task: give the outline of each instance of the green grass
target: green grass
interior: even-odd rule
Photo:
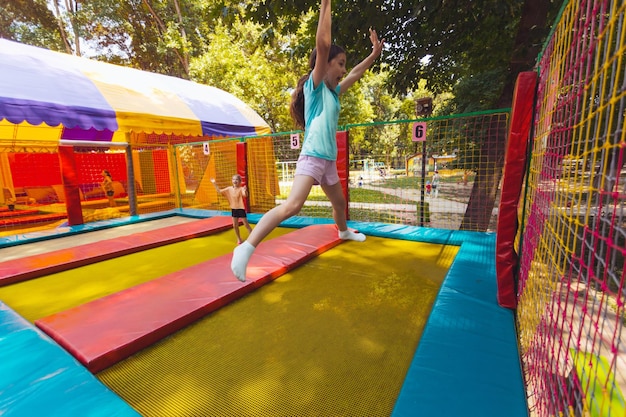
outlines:
[[[383,210],[375,210],[356,208],[350,208],[350,220],[368,222],[394,223],[398,223],[398,217],[396,212]],[[332,208],[329,206],[303,206],[299,214],[297,215],[302,216],[318,218],[325,218],[332,219]],[[425,220],[427,224],[430,222],[430,214],[427,210]],[[402,224],[414,224],[414,221],[405,222]]]
[[[369,203],[380,203],[382,202],[392,204],[400,204],[407,203],[406,200],[399,197],[373,190],[358,188],[350,188],[350,202]],[[307,200],[312,201],[328,201],[328,199],[324,193],[319,188],[320,192],[313,192],[308,196]],[[278,198],[287,199],[286,195],[281,194]]]
[[[380,185],[388,188],[416,188],[421,186],[421,176],[415,177],[397,176],[399,177],[389,177]],[[447,175],[445,176],[441,176],[440,179],[441,183],[458,183],[462,181],[462,175]],[[426,178],[426,182],[430,180],[432,176],[429,174]],[[468,177],[468,181],[473,180],[473,176]]]
[[[418,188],[421,184],[421,177],[413,177],[399,176],[397,177],[390,177],[383,181],[380,185],[387,188]]]
[[[378,222],[389,222],[389,219],[395,217],[393,212],[388,212],[376,210],[358,209],[350,208],[350,214],[351,220]],[[332,208],[329,206],[303,206],[299,214],[300,216],[304,216],[320,218],[327,218],[332,219]]]
[[[408,201],[399,197],[384,193],[374,190],[359,188],[350,188],[350,202],[367,203],[380,203],[382,202],[392,204],[400,204],[405,203]]]

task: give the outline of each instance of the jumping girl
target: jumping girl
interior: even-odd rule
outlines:
[[[348,229],[345,212],[346,204],[336,166],[337,153],[336,134],[340,108],[339,95],[343,93],[357,81],[381,54],[385,40],[379,40],[375,30],[369,29],[372,48],[371,54],[353,68],[347,76],[346,63],[347,58],[343,49],[331,43],[331,0],[322,0],[316,36],[316,47],[312,52],[309,62],[311,72],[300,79],[292,97],[290,111],[297,125],[305,130],[304,143],[297,163],[293,185],[286,202],[273,208],[262,217],[247,239],[234,250],[230,268],[238,280],[245,281],[248,262],[257,245],[275,228],[284,220],[298,213],[306,200],[313,185],[319,184],[332,204],[334,220],[338,228],[340,238],[346,240],[364,241],[366,236]]]

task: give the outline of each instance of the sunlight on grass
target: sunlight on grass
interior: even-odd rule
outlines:
[[[393,204],[401,204],[406,202],[406,200],[395,196],[374,190],[359,188],[350,188],[350,202],[369,203],[376,203],[383,202]],[[321,188],[322,187],[317,186],[312,188],[311,192],[306,200],[313,201],[328,201],[328,199]],[[286,187],[281,187],[281,195],[277,196],[278,199],[286,199],[291,189],[292,188],[284,186]]]

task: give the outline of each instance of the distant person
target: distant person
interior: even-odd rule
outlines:
[[[466,186],[468,185],[468,178],[469,174],[468,170],[464,170],[463,176],[462,177],[463,185]]]
[[[241,245],[242,241],[240,234],[240,223],[240,218],[249,233],[252,231],[248,221],[244,203],[244,198],[247,197],[247,186],[241,186],[242,180],[241,176],[237,174],[232,176],[232,185],[222,189],[217,185],[215,179],[212,178],[211,181],[217,191],[227,199],[231,208],[231,212],[234,231],[237,239],[237,243]]]
[[[275,207],[264,215],[246,241],[235,248],[231,263],[231,269],[238,280],[245,281],[248,262],[258,244],[275,228],[284,220],[298,213],[304,204],[314,184],[319,184],[331,203],[333,210],[333,216],[338,229],[339,238],[346,240],[364,241],[366,236],[348,229],[345,211],[346,203],[337,169],[337,150],[336,135],[340,106],[339,96],[355,83],[375,61],[381,54],[385,40],[379,40],[376,31],[370,28],[369,35],[372,46],[370,54],[347,74],[346,66],[347,58],[345,51],[338,46],[332,44],[331,21],[331,0],[321,0],[319,20],[316,33],[315,48],[310,55],[309,66],[311,71],[300,79],[292,95],[290,111],[297,125],[305,130],[305,139],[296,167],[295,177],[291,191],[285,202]]]
[[[433,175],[432,180],[432,184],[431,182],[433,193],[433,197],[437,199],[440,187],[440,176],[437,170],[436,170]]]
[[[108,199],[110,207],[116,207],[116,203],[114,197],[114,190],[112,176],[108,170],[103,170],[102,173],[103,178],[103,182],[101,183],[101,187],[105,193]]]
[[[430,181],[427,181],[426,184],[426,195],[430,197],[432,189],[432,185]]]

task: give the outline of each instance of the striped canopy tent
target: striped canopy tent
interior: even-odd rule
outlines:
[[[223,90],[181,79],[101,62],[0,39],[0,141],[9,140],[13,142],[75,140],[110,142],[144,142],[147,133],[152,136],[151,143],[190,142],[205,138],[238,137],[271,133],[268,124],[245,103]]]

